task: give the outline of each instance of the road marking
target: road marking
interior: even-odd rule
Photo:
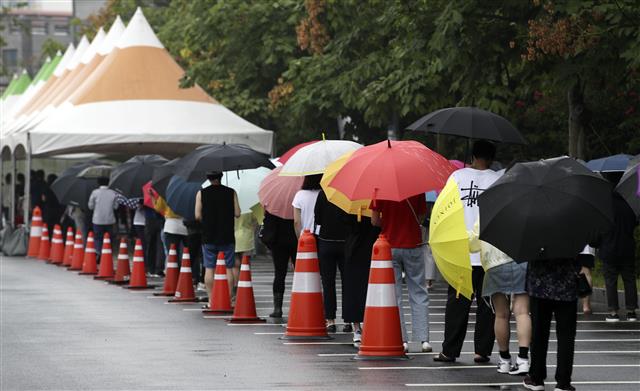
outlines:
[[[285,342],[282,344],[289,345],[352,345],[354,342]],[[640,339],[576,339],[575,342],[640,342]],[[435,341],[430,341],[430,343],[443,343],[442,339]],[[474,343],[474,340],[465,340],[464,343]],[[557,342],[557,339],[549,339],[549,342]]]
[[[599,350],[597,351],[574,351],[574,354],[640,354],[640,350],[625,351],[625,350],[620,351],[614,350]],[[323,357],[352,357],[356,355],[355,353],[321,353],[316,356]],[[420,352],[416,353],[405,353],[409,356],[434,355],[438,355],[438,352],[433,352],[425,353]],[[475,352],[461,352],[460,355],[475,355]],[[557,351],[548,351],[549,354],[557,354]]]
[[[490,369],[495,370],[495,365],[450,365],[448,366],[421,366],[399,367],[358,367],[359,370],[430,370],[438,370],[461,369]],[[640,368],[640,364],[574,364],[572,368],[619,368],[636,367]],[[548,367],[556,367],[556,365],[549,364]]]
[[[513,386],[522,385],[522,382],[512,382],[508,383],[444,383],[422,384],[405,384],[405,386],[410,387],[492,387]],[[640,381],[572,381],[571,385],[617,385],[640,384]]]
[[[270,323],[254,323],[256,324],[248,323],[228,323],[227,326],[239,327],[248,326],[254,326],[263,327],[267,326],[268,327],[277,326],[281,327],[285,327],[288,325],[285,323],[280,324]]]
[[[577,330],[578,333],[584,333],[615,332],[636,333],[640,332],[640,329],[625,329],[613,330],[600,329],[596,330]],[[254,332],[253,335],[281,335],[284,333],[270,332]],[[342,335],[352,335],[352,332],[337,332],[329,334]],[[428,333],[444,333],[446,330],[432,330]],[[473,334],[475,330],[467,330],[467,333]],[[511,333],[516,334],[516,330],[511,330]],[[407,333],[412,334],[412,330],[408,330]],[[551,330],[551,332],[555,333],[555,330]],[[513,343],[518,342],[516,341],[512,341]],[[188,308],[184,310],[189,310]]]

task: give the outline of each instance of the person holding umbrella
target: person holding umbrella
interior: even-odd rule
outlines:
[[[114,240],[114,225],[116,221],[114,210],[118,208],[120,204],[120,197],[118,193],[113,190],[108,188],[109,178],[105,177],[99,177],[97,181],[99,188],[94,190],[89,197],[88,205],[89,209],[93,211],[92,221],[95,238],[95,244],[96,254],[98,257],[101,253],[104,234],[108,232],[112,240]]]
[[[501,176],[490,169],[495,156],[496,149],[493,144],[485,140],[477,140],[472,147],[472,163],[470,167],[460,169],[454,172],[449,179],[457,184],[464,210],[464,220],[468,231],[472,231],[479,214],[478,199],[479,195]],[[494,316],[490,308],[483,299],[482,287],[485,273],[482,267],[479,253],[470,253],[470,260],[472,271],[472,282],[474,295],[477,303],[475,332],[474,337],[475,354],[474,361],[478,363],[488,362],[494,343]],[[472,301],[463,296],[459,295],[454,287],[449,286],[445,314],[445,331],[442,352],[433,360],[443,362],[453,362],[460,354],[466,334],[470,309]]]
[[[235,190],[221,184],[222,172],[218,171],[211,171],[206,174],[211,185],[197,192],[195,207],[195,218],[202,223],[203,262],[205,269],[205,285],[210,299],[214,278],[214,274],[218,253],[223,251],[227,270],[227,277],[229,284],[230,296],[237,283],[239,272],[239,265],[235,260],[235,250],[234,219],[240,217],[241,212]]]

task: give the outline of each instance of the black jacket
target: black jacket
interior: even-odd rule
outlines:
[[[614,193],[613,198],[614,223],[611,229],[603,238],[599,248],[599,256],[604,262],[612,264],[617,264],[625,262],[634,262],[635,256],[635,250],[634,231],[638,222],[632,209],[619,194]]]

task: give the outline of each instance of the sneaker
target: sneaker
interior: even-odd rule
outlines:
[[[626,320],[629,321],[637,321],[637,317],[635,311],[631,311],[627,313]]]
[[[516,363],[513,365],[509,371],[510,376],[511,375],[524,375],[528,373],[529,369],[529,363],[528,359],[523,359],[519,357],[516,358]]]
[[[199,291],[206,291],[206,285],[204,283],[200,282],[197,285],[196,289]]]
[[[616,322],[620,321],[620,318],[618,314],[610,314],[606,316],[605,320],[608,322]]]
[[[335,324],[328,324],[326,328],[328,333],[336,333],[337,329]]]
[[[429,342],[423,341],[421,347],[423,352],[427,353],[428,352],[432,352],[432,347]]]
[[[356,343],[360,343],[361,341],[362,336],[361,335],[361,330],[357,330],[353,332],[353,342]]]
[[[434,361],[439,362],[455,362],[457,358],[453,357],[449,357],[445,355],[442,353],[439,354],[433,358]]]
[[[351,324],[349,323],[348,323],[344,325],[342,331],[346,333],[349,333],[353,331],[353,328]]]
[[[405,354],[407,351],[408,353],[408,344],[407,342],[403,342],[403,346]]]
[[[524,380],[523,381],[523,385],[525,389],[536,391],[544,391],[545,387],[543,382],[539,383],[537,383],[532,380],[530,376],[526,376]]]
[[[569,385],[561,387],[558,385],[556,385],[554,389],[554,391],[574,391],[577,389],[571,385]]]
[[[497,368],[497,372],[500,373],[505,374],[510,373],[511,364],[511,360],[500,357],[499,362]]]

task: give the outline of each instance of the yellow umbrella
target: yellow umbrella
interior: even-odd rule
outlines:
[[[436,264],[444,278],[458,293],[470,299],[473,293],[472,282],[472,268],[470,263],[469,244],[469,238],[464,219],[464,211],[457,185],[454,180],[449,180],[435,202],[431,216],[429,231],[429,241]]]
[[[331,181],[348,160],[354,151],[349,151],[327,166],[323,175],[320,183],[328,200],[339,207],[347,213],[360,216],[363,215],[370,217],[372,212],[369,207],[371,200],[367,199],[353,201],[349,199],[342,193],[334,188],[330,187],[329,184]]]

